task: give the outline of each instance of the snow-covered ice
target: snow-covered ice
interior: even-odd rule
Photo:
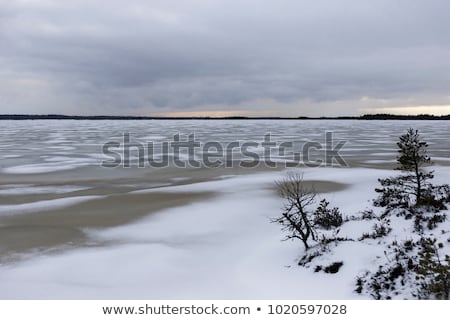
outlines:
[[[310,268],[299,267],[296,263],[303,252],[301,244],[293,242],[281,242],[282,234],[278,225],[270,223],[270,219],[279,214],[282,203],[273,190],[273,182],[282,177],[284,173],[274,172],[252,175],[229,177],[214,181],[145,190],[141,192],[217,191],[220,197],[161,211],[132,224],[106,229],[91,229],[86,231],[92,239],[108,242],[108,246],[97,248],[81,248],[57,254],[36,256],[17,264],[5,265],[0,268],[1,298],[139,298],[156,299],[160,298],[277,299],[347,299],[368,298],[354,293],[355,276],[372,266],[377,258],[383,256],[382,247],[370,243],[348,242],[340,244],[324,261],[345,261],[340,273],[333,275],[313,272]],[[350,185],[347,189],[322,195],[347,214],[355,214],[369,206],[378,177],[389,175],[388,170],[360,169],[333,169],[320,168],[302,170],[305,180],[341,182]],[[370,229],[370,223],[363,221],[353,221],[343,226],[341,234],[356,238]],[[438,175],[450,178],[450,170],[441,166]]]
[[[74,197],[68,197],[49,200],[45,200],[27,203],[17,204],[4,205],[0,205],[0,215],[7,215],[20,214],[31,213],[40,211],[45,210],[53,210],[62,208],[79,203],[95,199],[101,198],[103,196],[78,196]]]
[[[304,252],[301,242],[282,242],[283,234],[278,226],[269,221],[279,215],[283,202],[274,191],[274,181],[282,178],[285,172],[264,170],[260,173],[243,175],[222,173],[207,181],[192,181],[188,178],[168,175],[166,182],[181,182],[173,186],[158,180],[153,181],[150,173],[146,186],[125,174],[118,187],[134,186],[131,191],[113,190],[126,196],[211,192],[216,196],[174,207],[163,209],[131,223],[114,227],[83,230],[91,245],[50,252],[28,253],[24,259],[0,265],[0,298],[9,298],[146,299],[366,299],[371,297],[358,295],[354,292],[356,276],[386,260],[382,247],[374,240],[338,243],[326,256],[318,258],[317,263],[345,262],[338,274],[317,273],[312,269],[296,265]],[[406,122],[376,122],[285,121],[281,127],[277,121],[258,121],[238,122],[218,120],[214,121],[104,122],[76,122],[76,129],[71,121],[45,122],[4,122],[4,133],[0,140],[2,155],[0,174],[4,179],[24,179],[20,184],[9,182],[0,188],[0,197],[29,196],[45,196],[48,192],[59,195],[57,199],[31,200],[25,203],[0,205],[0,216],[35,213],[43,210],[64,209],[82,202],[109,196],[105,194],[70,196],[65,193],[86,191],[89,186],[70,180],[79,176],[73,170],[80,169],[90,179],[102,158],[101,143],[109,141],[121,141],[123,132],[135,133],[136,139],[160,141],[177,133],[186,134],[194,132],[201,141],[260,141],[267,131],[278,139],[305,141],[312,138],[321,140],[326,130],[334,131],[336,139],[348,141],[343,151],[351,158],[355,158],[362,163],[386,165],[386,169],[354,167],[348,168],[298,168],[306,181],[339,183],[343,188],[319,193],[346,215],[352,215],[371,207],[378,179],[396,174],[389,167],[395,154],[395,139],[411,125]],[[448,146],[449,127],[447,122],[415,122],[430,144],[430,153],[436,160],[449,161]],[[372,229],[373,221],[349,221],[340,228],[339,236],[357,238]],[[394,231],[387,240],[408,239],[413,222],[402,219],[392,219]],[[25,179],[36,174],[67,181],[67,186],[35,185]],[[434,165],[436,183],[449,183],[450,167]],[[444,242],[449,235],[440,233],[440,229],[450,230],[448,220],[434,235]],[[108,181],[95,178],[91,180],[108,185]]]

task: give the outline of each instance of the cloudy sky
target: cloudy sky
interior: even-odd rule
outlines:
[[[450,114],[450,1],[444,0],[338,0],[46,0],[0,0],[0,113],[27,113],[157,115],[277,115],[287,116],[354,115],[370,112],[420,113]]]

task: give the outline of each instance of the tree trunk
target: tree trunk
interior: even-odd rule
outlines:
[[[417,188],[416,191],[416,204],[414,205],[418,206],[420,204],[422,196],[421,193],[421,185],[420,174],[418,164],[416,160],[414,160],[414,167],[415,171]]]
[[[302,239],[303,242],[305,247],[305,250],[308,250],[309,248],[309,246],[306,239]]]

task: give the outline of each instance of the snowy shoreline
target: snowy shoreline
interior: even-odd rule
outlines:
[[[273,182],[283,176],[283,172],[269,172],[172,187],[164,187],[166,192],[217,192],[218,196],[210,200],[206,199],[160,211],[130,224],[104,229],[85,229],[91,239],[108,243],[105,247],[80,248],[57,254],[39,255],[18,263],[0,266],[0,280],[4,289],[0,293],[0,298],[7,299],[31,298],[80,299],[144,298],[149,299],[245,299],[356,299],[371,298],[354,293],[355,275],[373,266],[374,262],[383,256],[382,248],[375,244],[347,243],[339,245],[329,258],[335,256],[345,261],[342,270],[336,275],[314,273],[311,269],[297,266],[297,262],[303,251],[300,243],[281,241],[282,235],[278,227],[270,222],[270,218],[278,215],[282,203],[273,190]],[[322,181],[331,181],[348,185],[346,189],[327,192],[326,196],[333,206],[339,206],[344,215],[353,215],[371,206],[377,178],[391,175],[391,170],[319,168],[302,170],[305,180]],[[344,227],[341,233],[356,236],[371,227],[367,223],[359,222]],[[448,181],[450,177],[450,167],[435,167],[437,180]],[[409,225],[401,226],[399,235],[406,237]]]

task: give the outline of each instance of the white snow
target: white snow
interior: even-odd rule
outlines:
[[[63,186],[45,186],[23,185],[2,185],[0,188],[0,195],[16,195],[39,194],[44,194],[49,193],[58,194],[69,193],[84,190],[90,189],[90,187],[76,186],[65,185]]]
[[[283,203],[273,190],[274,181],[283,177],[283,172],[268,172],[259,174],[236,176],[223,176],[219,180],[176,186],[159,186],[150,189],[148,185],[133,193],[178,192],[215,192],[218,196],[182,206],[160,211],[134,223],[113,228],[85,230],[93,242],[105,245],[97,247],[84,247],[48,254],[31,255],[19,262],[0,265],[0,298],[43,299],[47,298],[112,299],[183,299],[366,299],[371,297],[357,295],[354,291],[356,276],[367,270],[372,270],[386,258],[377,240],[342,242],[325,256],[318,258],[317,263],[325,264],[341,260],[345,263],[338,274],[315,273],[313,269],[300,267],[296,264],[304,252],[301,242],[282,242],[283,236],[279,226],[270,222],[270,218],[278,216]],[[65,121],[3,122],[4,134],[2,139],[8,138],[15,143],[1,144],[1,152],[20,157],[16,159],[3,154],[2,174],[29,174],[62,171],[95,164],[102,158],[100,144],[109,141],[122,141],[122,132],[138,132],[137,140],[162,140],[182,130],[186,134],[194,132],[203,141],[260,141],[265,133],[272,132],[274,138],[303,140],[315,137],[322,143],[324,130],[333,130],[335,139],[349,141],[342,151],[367,163],[387,163],[394,151],[396,138],[411,125],[407,122],[379,122],[285,121],[281,127],[277,121],[251,121],[241,122],[219,120],[210,122],[206,121],[101,122]],[[305,180],[337,182],[348,185],[346,189],[321,195],[347,215],[357,215],[359,211],[370,208],[378,185],[377,179],[398,174],[394,171],[363,168],[308,168],[297,170],[303,172]],[[0,215],[21,214],[66,207],[98,196],[62,198],[14,205],[0,205]],[[436,160],[447,159],[449,128],[448,123],[420,121],[414,124],[432,140],[442,142],[439,152],[431,157]],[[339,236],[357,238],[372,229],[373,221],[350,221],[341,228]],[[411,233],[412,220],[392,219],[393,234],[387,240],[407,239]],[[436,184],[450,182],[450,167],[434,166]],[[2,188],[0,194],[9,195],[51,191],[30,186],[22,186],[7,192]],[[436,237],[445,242],[449,233],[441,234],[441,229],[450,230],[448,220],[436,232]],[[45,143],[45,133],[64,131],[60,140],[56,134]],[[57,151],[65,150],[85,157],[73,159]],[[48,158],[38,158],[41,153]]]
[[[61,171],[70,170],[74,169],[83,165],[77,164],[72,163],[68,164],[55,164],[51,163],[45,164],[32,164],[17,166],[9,167],[2,170],[4,173],[15,174],[26,174],[45,173]]]
[[[303,252],[301,243],[280,241],[283,236],[278,225],[270,223],[270,218],[279,214],[282,203],[271,188],[274,180],[281,178],[284,174],[277,172],[225,178],[221,180],[179,186],[150,189],[141,192],[217,191],[221,197],[161,211],[133,224],[101,230],[86,230],[94,240],[107,241],[111,245],[100,248],[82,248],[59,254],[32,257],[28,260],[17,264],[3,266],[0,270],[1,298],[119,298],[174,299],[180,298],[241,299],[349,299],[368,298],[353,293],[356,276],[374,265],[375,261],[383,256],[382,247],[373,242],[343,242],[328,255],[319,259],[321,263],[344,261],[344,265],[338,274],[314,273],[313,269],[299,267],[296,263]],[[367,169],[347,169],[319,168],[302,170],[305,180],[317,180],[332,181],[350,184],[349,189],[323,195],[335,206],[339,206],[343,213],[354,214],[370,205],[378,177],[389,175],[390,171]],[[341,229],[340,236],[359,237],[364,232],[371,232],[371,221],[352,221]],[[443,167],[439,168],[440,176],[450,177],[449,169]],[[89,200],[78,196],[72,201]],[[34,203],[35,208],[45,204]],[[64,200],[64,205],[68,205],[69,198]]]
[[[6,205],[0,205],[0,215],[9,215],[18,214],[31,213],[40,211],[45,210],[53,210],[62,208],[73,205],[79,203],[103,197],[104,196],[78,196],[76,197],[71,197],[61,198],[50,200],[45,200],[27,203],[20,204]]]

